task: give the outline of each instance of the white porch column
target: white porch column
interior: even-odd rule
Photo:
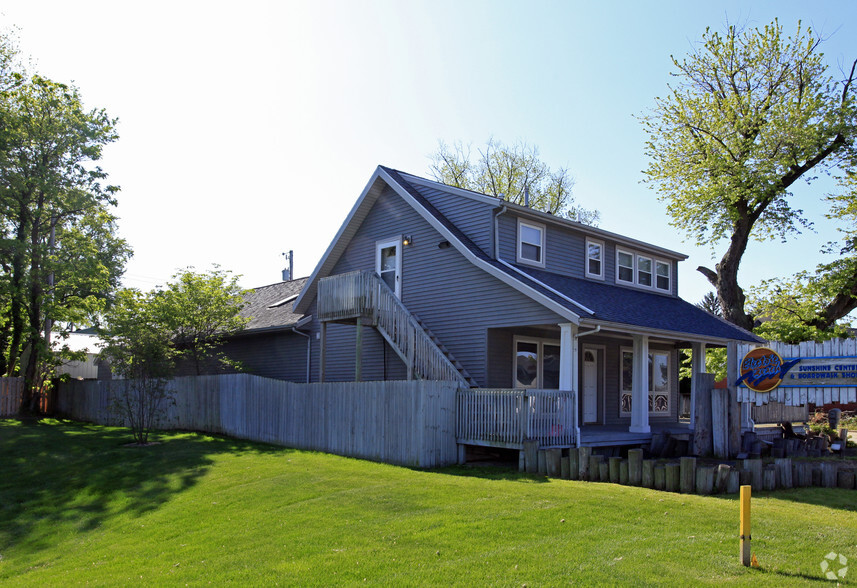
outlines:
[[[647,335],[633,335],[633,367],[632,390],[632,404],[630,432],[639,433],[650,433],[648,403],[649,388],[648,379],[648,359],[649,343]]]
[[[578,326],[571,323],[562,323],[558,325],[561,329],[560,344],[560,362],[559,389],[563,391],[577,391],[579,379],[578,374],[579,367],[578,358]],[[577,394],[574,410],[573,423],[575,434],[575,444],[579,445],[580,436],[578,407],[579,401],[579,394]]]
[[[706,364],[705,359],[706,351],[705,343],[699,342],[692,343],[691,380],[690,417],[690,428],[694,430],[695,426],[696,408],[698,387],[700,383],[699,373],[706,373]]]

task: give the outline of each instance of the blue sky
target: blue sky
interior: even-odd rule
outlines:
[[[696,248],[668,223],[664,205],[641,179],[646,163],[643,128],[633,116],[644,114],[667,89],[672,66],[669,55],[683,56],[693,49],[706,27],[722,30],[726,22],[753,27],[778,19],[792,33],[799,19],[828,37],[823,50],[835,71],[857,57],[857,3],[850,1],[782,2],[542,2],[468,1],[146,2],[53,2],[0,0],[2,23],[19,27],[20,46],[45,76],[79,85],[86,103],[119,118],[120,141],[108,148],[102,165],[120,187],[120,231],[136,251],[127,271],[126,284],[147,289],[166,280],[176,269],[191,265],[204,270],[213,262],[242,275],[247,288],[277,281],[284,262],[281,253],[294,248],[296,275],[309,275],[378,163],[428,176],[429,157],[440,141],[482,144],[491,136],[508,143],[522,140],[539,147],[543,161],[554,167],[567,166],[576,179],[575,196],[580,205],[601,210],[602,228],[687,253],[679,275],[680,295],[695,303],[711,288],[695,267],[713,264],[725,248]],[[741,273],[742,285],[812,267],[824,259],[817,251],[836,234],[819,200],[830,187],[820,184],[797,189],[795,202],[816,222],[817,233],[807,233],[786,243],[752,243]]]

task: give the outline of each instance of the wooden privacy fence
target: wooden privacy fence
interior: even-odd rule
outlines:
[[[168,409],[162,428],[198,431],[310,450],[314,450],[408,466],[431,467],[451,464],[457,462],[457,447],[455,437],[455,402],[457,382],[435,381],[399,381],[296,384],[247,374],[229,374],[175,378],[169,383],[175,402]],[[60,384],[56,411],[75,419],[113,425],[122,424],[111,409],[112,400],[130,384],[122,380],[106,381],[74,381]]]
[[[19,411],[24,383],[24,378],[12,377],[0,377],[0,418],[4,418],[16,415]]]
[[[461,389],[458,393],[458,442],[462,444],[521,449],[526,439],[538,440],[540,447],[572,447],[576,441],[576,414],[577,404],[575,392],[551,390],[491,389]]]

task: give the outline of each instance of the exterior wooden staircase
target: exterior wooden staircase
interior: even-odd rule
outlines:
[[[415,379],[458,381],[464,387],[476,386],[476,382],[423,322],[413,315],[378,276],[372,271],[355,271],[324,278],[319,281],[317,312],[321,323],[333,322],[375,327],[384,339],[403,361],[408,370],[408,379]]]

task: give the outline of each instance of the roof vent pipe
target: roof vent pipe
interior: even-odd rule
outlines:
[[[289,250],[289,253],[282,253],[282,255],[288,258],[289,264],[288,268],[284,268],[282,271],[282,281],[289,281],[293,279],[293,250]]]
[[[524,205],[525,207],[529,207],[529,190],[528,185],[525,185],[524,190]]]

